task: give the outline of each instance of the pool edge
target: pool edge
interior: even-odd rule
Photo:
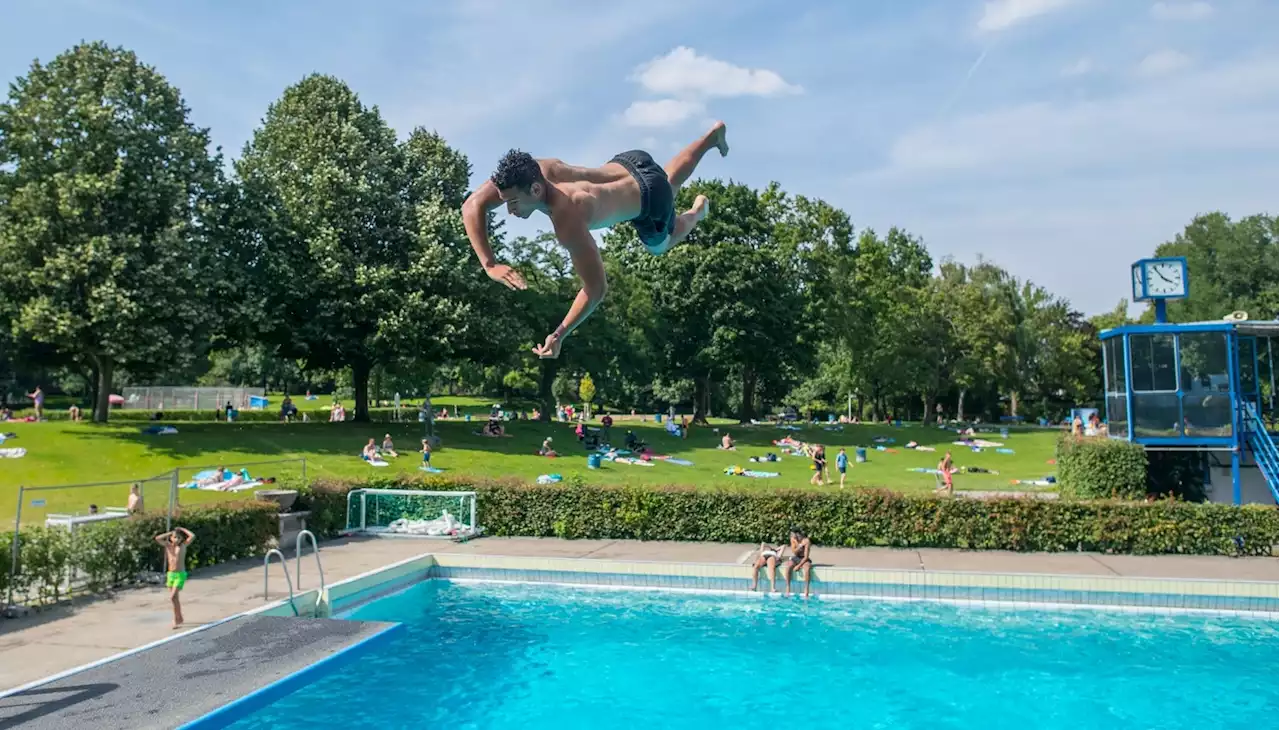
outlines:
[[[342,667],[380,643],[387,641],[396,633],[404,628],[403,623],[394,623],[318,661],[270,683],[250,693],[231,701],[204,715],[179,726],[176,730],[209,730],[227,727],[235,722],[316,681],[323,676]]]

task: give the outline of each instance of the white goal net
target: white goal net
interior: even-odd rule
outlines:
[[[348,494],[346,534],[363,534],[444,539],[466,539],[481,534],[476,521],[477,509],[477,494],[473,491],[443,491],[380,489],[356,489]]]

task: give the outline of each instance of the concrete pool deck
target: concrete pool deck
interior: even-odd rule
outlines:
[[[121,591],[111,598],[86,599],[16,619],[0,619],[0,691],[20,685],[174,635],[167,593],[158,585]],[[972,572],[1279,582],[1280,562],[1275,558],[1235,558],[1204,556],[1125,556],[1078,553],[1035,553],[975,552],[933,549],[841,548],[815,547],[813,556],[820,571],[823,566],[926,572],[951,571]],[[546,558],[579,558],[616,561],[635,560],[698,564],[748,564],[756,546],[740,544],[541,539],[537,538],[485,538],[462,544],[433,540],[364,538],[329,541],[320,548],[327,583],[332,584],[425,553],[489,555]],[[246,560],[194,572],[182,594],[184,613],[191,628],[262,606],[262,560]],[[315,559],[305,554],[302,563],[302,589],[316,588]],[[287,597],[280,567],[272,565],[271,600]],[[744,587],[749,570],[743,565]]]

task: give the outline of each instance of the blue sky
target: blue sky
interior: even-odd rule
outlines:
[[[108,0],[2,0],[0,9],[8,28],[0,48],[0,76],[11,79],[84,38],[132,48],[182,90],[197,124],[208,126],[228,157],[237,156],[268,106],[288,86],[314,70],[342,77],[403,136],[417,125],[435,129],[470,157],[478,182],[510,146],[582,164],[601,164],[618,151],[644,146],[662,161],[719,117],[729,123],[730,157],[707,157],[698,174],[731,178],[760,187],[775,179],[788,191],[825,199],[849,212],[858,227],[901,226],[922,237],[935,257],[971,262],[983,256],[1064,296],[1089,315],[1106,310],[1127,294],[1128,263],[1175,235],[1195,213],[1221,208],[1234,216],[1276,211],[1280,191],[1278,13],[1276,0],[978,0],[802,2],[667,0],[620,1],[392,0],[384,2],[176,2]],[[507,224],[516,233],[533,233],[536,220]]]

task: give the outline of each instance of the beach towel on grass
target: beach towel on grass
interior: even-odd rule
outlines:
[[[179,432],[175,427],[169,426],[152,425],[142,429],[142,432],[149,435],[171,435],[176,434]]]
[[[21,458],[25,456],[26,452],[25,448],[18,447],[16,448],[10,448],[0,449],[0,458]]]
[[[1006,448],[997,448],[995,453],[1006,454],[1013,454],[1016,452],[1012,449]]]
[[[1057,482],[1045,479],[1040,480],[1010,480],[1010,485],[1019,485],[1045,487],[1054,486]]]
[[[676,465],[689,466],[693,465],[693,462],[687,460],[669,456],[667,455],[659,455],[652,458]]]
[[[739,476],[751,478],[771,478],[778,477],[780,474],[776,472],[772,472],[753,470],[743,470],[738,467],[729,467],[724,470],[725,475],[734,476]]]
[[[371,460],[366,462],[373,467],[386,467],[390,465],[387,461],[380,459],[375,460]]]
[[[562,481],[562,476],[559,474],[544,474],[537,477],[536,482],[539,484],[550,484]]]
[[[224,482],[219,482],[202,485],[192,482],[182,486],[186,489],[195,489],[205,491],[238,492],[256,488],[262,486],[263,482],[259,480],[254,480],[233,484],[229,480]]]
[[[421,466],[418,470],[428,473],[443,473],[445,469],[429,466]]]
[[[612,460],[615,463],[627,464],[641,466],[654,466],[653,462],[631,457],[618,457]]]

